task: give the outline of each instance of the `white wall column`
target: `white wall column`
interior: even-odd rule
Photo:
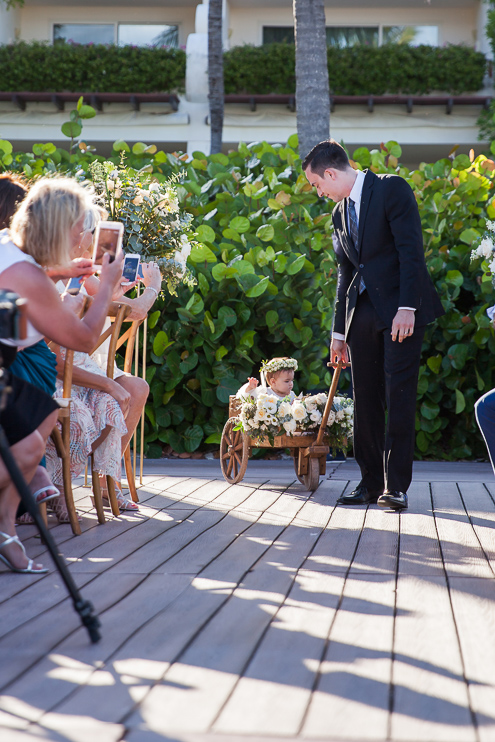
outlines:
[[[0,44],[13,44],[20,35],[20,9],[16,7],[9,10],[5,7],[4,3],[0,3]]]

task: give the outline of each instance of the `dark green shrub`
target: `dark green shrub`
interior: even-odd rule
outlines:
[[[9,46],[0,44],[0,90],[5,91],[48,91],[59,92],[66,91],[89,92],[167,92],[183,89],[185,76],[185,53],[182,49],[102,45],[80,45],[58,41],[53,45],[37,42],[21,42]]]
[[[358,95],[396,93],[421,95],[436,91],[444,91],[454,94],[478,90],[482,87],[486,64],[484,55],[468,47],[451,45],[444,47],[394,45],[390,44],[377,48],[360,45],[346,48],[328,47],[328,63],[331,92],[335,94]],[[237,93],[264,94],[268,93],[291,94],[295,92],[295,46],[288,44],[270,44],[262,47],[248,46],[236,47],[226,53],[224,59],[225,93]]]

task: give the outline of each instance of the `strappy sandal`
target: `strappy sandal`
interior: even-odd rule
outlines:
[[[38,569],[34,568],[34,563],[32,559],[28,559],[28,565],[24,568],[15,567],[9,559],[0,553],[0,560],[13,572],[27,574],[43,574],[48,572],[48,568],[42,567]],[[4,541],[0,545],[0,551],[6,546],[13,543],[17,544],[21,549],[24,555],[27,557],[25,548],[17,536],[12,536],[0,531],[0,537],[4,538]]]
[[[135,503],[125,497],[119,484],[115,483],[116,496],[118,507],[121,512],[139,512],[139,506]],[[100,482],[100,486],[102,494],[102,499],[107,506],[111,506],[110,505],[108,494],[108,490],[106,484],[103,487]]]
[[[70,519],[64,495],[59,496],[48,503],[48,508],[53,511],[57,519],[59,524],[65,524],[70,523]],[[77,519],[80,523],[83,519],[77,514]]]
[[[42,474],[42,478],[46,481],[48,480],[48,484],[37,489],[37,490],[31,494],[38,504],[45,503],[57,497],[61,494],[59,490],[50,480],[48,473],[45,468],[40,465],[38,468],[34,478],[38,475],[41,469]],[[43,494],[49,492],[51,490],[51,494]]]

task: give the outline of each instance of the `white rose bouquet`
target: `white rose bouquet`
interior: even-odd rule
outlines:
[[[495,244],[494,240],[495,236],[495,222],[487,220],[486,223],[486,230],[481,239],[479,244],[471,253],[471,261],[482,259],[482,263],[481,267],[486,274],[492,277],[492,282],[495,274]]]
[[[286,434],[291,436],[298,432],[316,432],[320,425],[327,400],[327,393],[297,397],[291,404],[288,397],[281,399],[268,394],[260,394],[255,401],[251,396],[243,400],[239,417],[239,422],[235,429],[243,431],[253,438],[263,438],[267,437],[273,446],[275,436]],[[331,448],[344,450],[348,448],[352,439],[353,423],[353,400],[341,396],[334,399],[327,425],[327,433]]]
[[[353,400],[342,396],[334,398],[327,424],[327,434],[330,440],[330,448],[346,450],[349,446],[352,439],[353,425]],[[321,423],[327,400],[327,393],[321,393],[314,395],[309,395],[294,401],[292,407],[293,417],[297,424],[298,430],[308,432],[318,429]]]
[[[179,174],[163,182],[157,180],[148,173],[134,170],[122,164],[118,169],[113,162],[95,162],[90,167],[97,203],[107,211],[110,219],[123,223],[124,227],[123,248],[127,251],[140,254],[143,260],[153,260],[158,263],[164,280],[170,293],[175,294],[177,286],[181,283],[193,285],[197,282],[187,267],[187,260],[194,242],[191,215],[180,210],[177,191],[177,184],[183,174]]]
[[[243,431],[253,438],[263,438],[267,437],[273,446],[274,437],[283,433],[290,434],[297,428],[292,416],[291,404],[288,397],[281,399],[271,394],[259,394],[256,400],[251,397],[247,397],[243,400],[240,413],[238,417],[239,422],[235,429]]]

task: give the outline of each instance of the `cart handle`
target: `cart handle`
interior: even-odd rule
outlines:
[[[323,438],[325,433],[328,420],[332,406],[342,368],[347,365],[340,361],[337,363],[328,362],[327,366],[335,369],[333,376],[332,382],[323,415],[317,437],[314,445],[322,445]]]

